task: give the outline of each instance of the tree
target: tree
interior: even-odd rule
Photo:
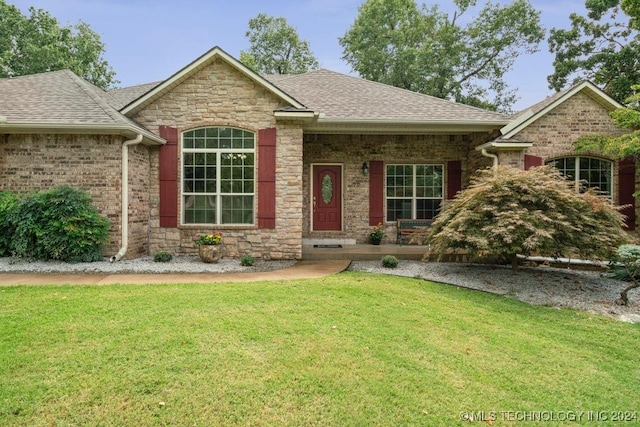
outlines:
[[[249,51],[241,51],[240,61],[251,68],[261,73],[270,74],[298,74],[317,69],[319,65],[311,50],[307,41],[300,39],[295,29],[287,24],[286,19],[282,17],[276,18],[261,13],[249,21],[249,30],[245,33],[250,43]]]
[[[625,100],[627,106],[623,108],[619,108],[611,112],[610,115],[615,124],[622,129],[627,129],[632,131],[615,137],[600,135],[591,135],[579,138],[573,144],[575,149],[579,152],[600,152],[617,159],[622,159],[632,156],[636,156],[640,155],[640,85],[635,85],[630,88],[635,93]]]
[[[554,72],[547,78],[551,88],[559,91],[580,80],[588,79],[603,87],[605,91],[616,100],[621,101],[631,95],[630,89],[632,85],[640,82],[640,35],[638,31],[640,23],[640,8],[635,0],[586,0],[587,17],[574,13],[570,15],[571,29],[552,29],[549,39],[549,51],[555,54]]]
[[[449,17],[436,7],[418,6],[415,0],[368,0],[360,6],[358,16],[350,28],[339,41],[343,49],[343,57],[361,77],[406,89],[481,107],[507,111],[516,98],[515,92],[509,89],[503,78],[519,55],[537,51],[537,46],[544,36],[544,31],[540,24],[540,14],[525,0],[516,0],[508,5],[487,3],[468,24],[460,24],[460,17],[476,5],[476,0],[454,0],[457,10]],[[489,102],[488,97],[492,94],[494,98]]]
[[[633,282],[621,291],[620,298],[616,300],[616,303],[620,305],[628,305],[628,292],[633,289],[640,287],[640,246],[637,245],[627,244],[619,247],[616,254],[616,261],[621,264],[625,274],[625,279]]]
[[[68,69],[97,86],[106,89],[117,83],[114,79],[115,73],[103,57],[104,45],[97,34],[85,23],[81,22],[73,26],[60,26],[58,20],[42,9],[29,8],[29,16],[24,16],[16,6],[7,4],[5,0],[0,0],[0,77],[11,77],[64,69]]]
[[[431,252],[442,255],[450,250],[466,250],[470,255],[501,257],[510,261],[513,269],[517,271],[518,263],[517,255],[564,256],[607,259],[611,259],[617,248],[626,238],[623,228],[623,217],[607,199],[590,192],[577,193],[572,182],[567,180],[552,166],[542,166],[525,171],[509,167],[479,171],[468,188],[459,193],[439,214],[428,231],[421,237],[431,245]]]

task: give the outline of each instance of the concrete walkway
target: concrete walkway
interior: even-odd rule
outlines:
[[[194,273],[128,274],[50,274],[12,273],[0,273],[0,286],[13,285],[61,285],[65,284],[86,285],[135,284],[199,283],[244,282],[304,279],[312,279],[324,277],[344,271],[349,265],[351,261],[347,260],[320,260],[318,261],[301,261],[288,268],[265,272],[221,273]]]

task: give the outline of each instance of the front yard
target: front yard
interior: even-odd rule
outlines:
[[[319,280],[199,285],[0,287],[0,426],[240,425],[265,426],[467,425],[461,418],[484,417],[493,425],[535,425],[547,422],[522,423],[523,417],[556,417],[560,425],[590,425],[602,425],[602,416],[613,417],[613,411],[628,412],[629,425],[637,424],[640,369],[636,359],[640,341],[640,326],[582,312],[533,306],[502,297],[409,278],[350,272]]]

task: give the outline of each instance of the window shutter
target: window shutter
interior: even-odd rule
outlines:
[[[384,161],[369,161],[369,225],[374,226],[380,223],[384,222]]]
[[[621,213],[627,217],[625,221],[627,229],[634,230],[636,225],[635,208],[635,198],[633,195],[635,191],[635,187],[636,167],[634,157],[629,157],[619,162],[618,198],[620,205],[631,205],[622,209]]]
[[[177,227],[178,207],[178,183],[177,179],[178,157],[178,132],[177,128],[166,126],[160,126],[159,131],[161,137],[168,141],[166,144],[160,147],[159,158],[160,200],[160,227],[166,227],[173,228]]]
[[[258,174],[258,212],[257,216],[259,228],[268,229],[274,229],[276,216],[276,133],[276,128],[268,128],[258,130],[258,163],[259,167]]]
[[[543,158],[541,157],[530,155],[525,154],[524,158],[525,166],[525,170],[529,170],[534,167],[542,166],[543,164]]]
[[[461,161],[447,161],[447,199],[451,199],[455,198],[456,194],[462,189],[462,172]]]

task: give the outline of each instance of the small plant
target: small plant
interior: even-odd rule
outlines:
[[[214,232],[210,234],[201,234],[195,237],[194,238],[194,243],[199,246],[202,245],[220,245],[222,242],[222,238],[223,236],[221,232]]]
[[[625,280],[629,281],[632,283],[621,291],[620,298],[616,300],[616,303],[620,305],[628,305],[629,302],[628,297],[628,292],[633,289],[640,287],[640,246],[631,244],[620,245],[616,253],[617,261],[623,265],[626,275]]]
[[[172,260],[173,256],[170,252],[166,251],[158,251],[154,256],[153,260],[156,262],[168,262]]]
[[[245,255],[241,257],[240,262],[242,266],[250,267],[254,265],[255,261],[255,258],[251,255]]]
[[[382,266],[386,268],[396,268],[398,264],[398,260],[395,256],[391,255],[385,255],[382,259]]]
[[[383,225],[382,223],[378,223],[375,227],[374,225],[373,231],[369,234],[369,239],[372,241],[381,241],[384,236]]]

